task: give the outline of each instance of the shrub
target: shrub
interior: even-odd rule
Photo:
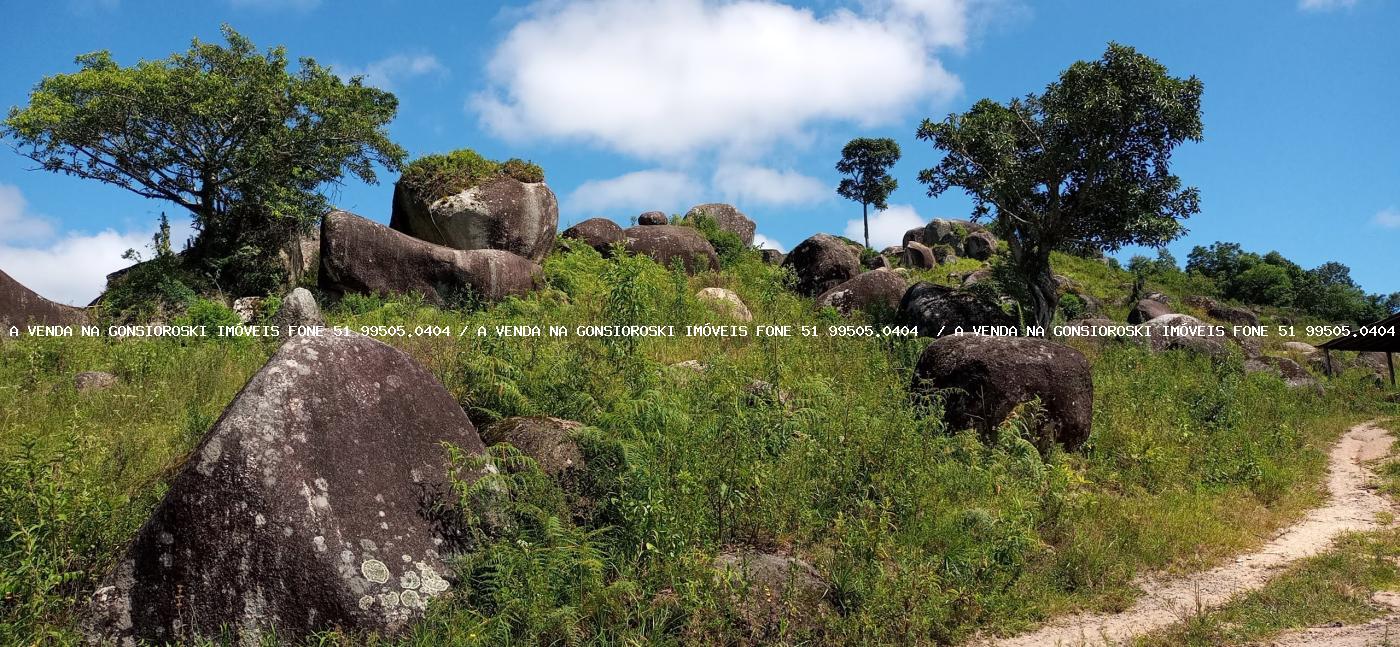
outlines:
[[[405,166],[399,184],[420,199],[430,202],[458,193],[482,183],[494,177],[507,176],[522,182],[535,183],[544,181],[544,171],[538,164],[513,158],[501,163],[486,158],[470,149],[460,149],[450,153],[428,155],[413,161]]]
[[[728,267],[738,262],[750,251],[744,244],[737,234],[721,228],[716,220],[703,213],[680,221],[680,225],[695,227],[710,242],[720,260],[721,267]]]

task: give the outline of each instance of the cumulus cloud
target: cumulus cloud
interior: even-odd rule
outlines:
[[[925,224],[923,219],[911,205],[891,205],[888,209],[871,213],[869,217],[870,235],[870,245],[876,250],[902,243],[904,233],[911,229]],[[844,234],[847,238],[858,241],[864,241],[864,226],[862,218],[847,221]]]
[[[1400,209],[1392,207],[1379,211],[1373,218],[1373,223],[1381,227],[1395,229],[1400,228]]]
[[[27,202],[19,188],[13,185],[0,183],[0,242],[42,239],[51,236],[53,232],[51,224],[43,217],[29,212]]]
[[[435,56],[427,54],[412,55],[406,54],[396,54],[370,63],[362,68],[354,67],[345,67],[342,76],[347,79],[356,76],[362,76],[365,85],[393,91],[399,84],[408,79],[429,75],[439,75],[446,74],[447,70]]]
[[[581,212],[591,212],[627,209],[637,211],[661,210],[668,213],[679,212],[696,202],[703,192],[702,186],[690,176],[681,172],[657,169],[632,172],[609,179],[586,181],[571,193],[566,203],[571,210]]]
[[[1308,11],[1323,12],[1350,8],[1356,5],[1357,0],[1299,0],[1298,4],[1299,10]]]
[[[967,24],[964,0],[899,0],[865,3],[860,13],[842,9],[822,14],[768,0],[593,0],[573,3],[543,1],[533,5],[496,48],[488,64],[489,89],[473,97],[468,104],[488,130],[509,139],[560,139],[582,141],[643,158],[655,159],[706,151],[752,153],[776,142],[802,139],[814,124],[836,121],[868,126],[894,121],[909,111],[948,98],[960,90],[960,81],[946,70],[935,55],[939,48],[964,42]]]
[[[742,205],[766,205],[771,206],[812,204],[826,199],[833,193],[833,189],[817,179],[792,170],[781,171],[764,167],[745,165],[722,165],[714,173],[712,181],[715,190],[727,200]]]
[[[759,248],[766,249],[772,249],[784,254],[787,250],[783,244],[761,233],[756,233],[754,237],[754,245]]]

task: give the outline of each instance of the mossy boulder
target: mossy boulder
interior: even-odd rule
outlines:
[[[722,203],[708,203],[694,206],[686,213],[684,220],[694,220],[702,216],[707,217],[715,221],[720,229],[732,233],[738,237],[743,246],[748,247],[753,245],[756,229],[755,223],[733,205]]]

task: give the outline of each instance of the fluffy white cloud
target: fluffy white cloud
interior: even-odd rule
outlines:
[[[893,121],[908,111],[950,97],[962,87],[934,56],[937,48],[963,42],[967,27],[964,0],[902,0],[866,3],[861,14],[843,9],[821,14],[769,0],[597,0],[569,3],[542,1],[531,7],[494,52],[487,67],[491,87],[468,102],[487,129],[510,139],[565,139],[585,141],[644,158],[661,158],[709,150],[750,154],[776,142],[802,138],[814,124],[839,120],[867,126]]]
[[[1384,228],[1400,228],[1400,210],[1393,207],[1379,211],[1373,218],[1373,223]]]
[[[571,193],[566,202],[568,209],[575,212],[593,212],[626,209],[638,211],[660,210],[669,213],[680,212],[697,202],[704,191],[701,185],[685,173],[656,169],[628,173],[614,178],[586,181]]]
[[[715,171],[712,182],[715,190],[727,200],[736,203],[742,208],[751,205],[792,205],[811,204],[827,199],[835,190],[818,179],[790,170],[780,171],[764,167],[744,165],[722,165]]]
[[[346,67],[341,75],[346,79],[356,76],[363,76],[365,85],[387,90],[393,90],[402,82],[408,79],[428,75],[443,75],[448,71],[435,56],[427,54],[412,55],[404,54],[396,54],[370,63],[362,68]]]
[[[759,248],[772,249],[785,254],[787,250],[783,244],[761,233],[756,233],[754,239],[754,245]]]
[[[0,183],[0,242],[42,239],[52,235],[52,226],[45,218],[29,212],[27,202],[19,188],[12,185]]]
[[[869,216],[870,236],[870,245],[877,250],[902,243],[904,233],[913,228],[920,226],[926,223],[911,205],[891,205],[887,210],[871,212]],[[847,221],[844,234],[847,238],[858,241],[864,241],[864,226],[862,218]]]
[[[1357,0],[1299,0],[1298,5],[1299,9],[1306,11],[1315,11],[1319,12],[1330,11],[1349,8],[1355,6]]]

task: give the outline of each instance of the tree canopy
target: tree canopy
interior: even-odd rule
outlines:
[[[1205,247],[1197,246],[1188,254],[1187,272],[1211,279],[1219,296],[1249,304],[1265,306],[1290,306],[1298,310],[1330,321],[1364,323],[1376,320],[1400,309],[1400,293],[1387,296],[1367,293],[1352,279],[1349,266],[1332,260],[1308,271],[1275,250],[1263,255],[1243,250],[1239,243],[1217,242]]]
[[[296,71],[289,71],[285,48],[275,47],[260,53],[248,39],[225,25],[223,45],[194,40],[189,51],[121,67],[106,50],[77,56],[78,72],[45,77],[33,89],[27,106],[11,108],[3,124],[3,134],[17,142],[19,151],[48,170],[112,184],[145,197],[166,200],[190,211],[198,234],[191,254],[215,274],[226,268],[231,276],[246,269],[240,259],[267,258],[288,234],[313,223],[329,206],[320,190],[348,173],[368,183],[377,181],[375,164],[396,170],[406,153],[390,140],[385,126],[396,115],[397,101],[393,94],[363,85],[357,77],[346,82],[308,57],[300,60]]]
[[[841,160],[836,164],[836,170],[849,177],[842,179],[836,191],[841,196],[860,203],[863,211],[865,246],[870,248],[868,217],[868,207],[873,206],[878,210],[887,209],[887,197],[897,188],[897,180],[889,175],[888,171],[900,158],[901,152],[897,142],[889,138],[854,138],[843,147]]]
[[[1202,84],[1197,78],[1173,78],[1162,64],[1128,46],[1110,43],[1100,60],[1075,62],[1041,93],[1003,103],[984,98],[963,114],[952,114],[940,122],[924,120],[917,135],[946,154],[934,167],[920,171],[919,178],[933,197],[957,186],[974,198],[974,219],[990,215],[994,232],[1007,239],[1014,270],[1025,281],[1036,324],[1048,327],[1058,298],[1048,262],[1052,251],[1070,249],[1112,251],[1127,245],[1161,246],[1185,232],[1180,221],[1199,211],[1198,190],[1185,186],[1170,170],[1171,154],[1182,142],[1201,140],[1203,130],[1200,107]]]

